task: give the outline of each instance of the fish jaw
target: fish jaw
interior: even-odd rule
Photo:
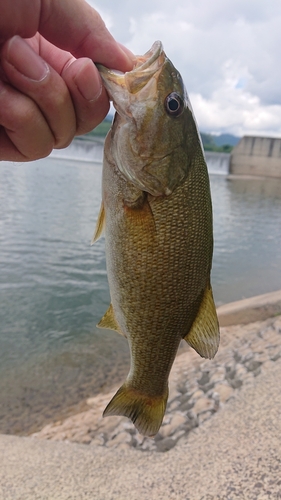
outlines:
[[[135,67],[129,72],[123,73],[109,69],[99,64],[97,65],[102,79],[110,98],[115,102],[117,111],[122,114],[126,108],[125,104],[127,101],[124,97],[124,90],[131,94],[135,94],[145,87],[151,78],[161,69],[166,58],[161,41],[156,41],[148,52],[143,56],[137,56]],[[120,101],[120,105],[118,105],[119,99]]]
[[[111,136],[111,152],[115,163],[122,174],[139,189],[155,196],[169,196],[184,180],[187,174],[190,163],[200,142],[192,110],[181,76],[166,55],[160,42],[155,42],[150,50],[144,56],[138,57],[135,68],[131,71],[123,74],[98,66],[104,84],[117,112],[114,119]],[[172,95],[176,95],[182,105],[182,111],[179,116],[170,116],[167,110],[167,99]]]

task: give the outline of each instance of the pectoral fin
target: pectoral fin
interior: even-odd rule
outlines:
[[[125,337],[127,336],[121,331],[121,330],[115,318],[114,311],[112,305],[111,303],[108,309],[100,321],[97,325],[97,327],[107,329],[113,330],[119,333]]]
[[[188,344],[196,350],[200,356],[210,359],[214,357],[218,349],[220,336],[219,327],[211,286],[209,285],[206,289],[197,315],[188,334],[184,338]]]
[[[102,235],[104,229],[105,223],[105,212],[103,203],[102,201],[101,205],[97,221],[95,231],[93,237],[91,241],[91,244],[94,244]]]

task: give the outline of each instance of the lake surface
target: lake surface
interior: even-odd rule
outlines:
[[[109,305],[109,294],[105,267],[104,240],[100,240],[91,248],[90,243],[99,209],[101,193],[101,164],[48,158],[27,164],[0,163],[0,432],[21,434],[35,430],[48,421],[62,417],[83,407],[81,401],[122,381],[128,372],[129,354],[126,340],[113,332],[96,329],[96,324]],[[281,289],[281,179],[228,179],[223,175],[211,175],[211,186],[213,199],[215,246],[212,279],[215,299],[218,304]]]

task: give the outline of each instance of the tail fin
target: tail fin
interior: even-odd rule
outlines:
[[[103,416],[112,416],[114,415],[125,416],[131,419],[138,431],[143,435],[152,437],[156,435],[162,423],[166,407],[168,395],[168,387],[166,392],[163,396],[153,397],[148,396],[137,391],[131,387],[125,382],[117,392],[104,410]]]

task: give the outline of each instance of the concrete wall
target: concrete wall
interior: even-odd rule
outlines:
[[[241,175],[267,176],[272,177],[281,177],[281,138],[258,137],[248,136],[244,136],[240,141],[233,149],[230,160],[230,174]]]

